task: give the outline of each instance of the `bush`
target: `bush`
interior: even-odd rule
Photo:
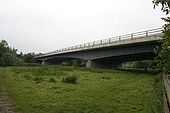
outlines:
[[[49,82],[52,83],[56,83],[56,80],[53,78],[49,78]]]
[[[63,83],[69,83],[76,84],[78,78],[76,77],[78,76],[73,75],[71,76],[69,76],[62,80]]]
[[[108,76],[103,76],[99,79],[112,79]]]
[[[35,82],[36,80],[36,83],[39,83],[43,81],[43,78],[38,76],[37,75],[34,79]]]
[[[6,54],[5,52],[2,56],[1,58],[0,56],[0,65],[3,66],[20,66],[24,64],[23,60],[17,57],[16,56],[16,55],[8,52]]]

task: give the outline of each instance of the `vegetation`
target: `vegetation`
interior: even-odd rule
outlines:
[[[162,78],[159,76],[154,76],[150,73],[146,73],[135,71],[118,71],[98,69],[77,68],[80,67],[84,67],[87,61],[77,59],[75,60],[66,61],[61,64],[64,66],[51,66],[29,67],[12,67],[0,68],[0,81],[8,91],[15,111],[21,113],[162,113],[163,109],[163,94]],[[35,63],[34,57],[36,53],[31,53],[23,54],[22,52],[18,54],[17,49],[9,47],[7,42],[4,40],[0,40],[0,66],[21,66],[25,65],[30,66]],[[157,70],[164,72],[170,72],[170,17],[164,18],[163,19],[166,23],[163,28],[163,39],[160,46],[156,48],[156,52],[157,56],[155,59],[155,65]],[[162,11],[169,15],[170,12],[170,0],[153,0],[154,6],[162,4]],[[150,67],[152,64],[152,62],[145,61],[139,62],[134,62],[132,67],[141,68]],[[65,66],[78,66],[76,67],[63,67]],[[0,95],[2,90],[0,86]],[[130,64],[126,64],[127,66],[131,66]]]
[[[153,65],[153,61],[151,60],[144,60],[140,61],[136,61],[128,62],[124,63],[124,68],[127,69],[134,69],[139,70],[137,69],[143,70],[147,70],[145,71],[150,70],[154,70],[152,69]]]
[[[67,83],[71,83],[75,84],[77,81],[77,76],[73,75],[71,76],[69,76],[63,79],[62,82]]]
[[[35,53],[31,53],[23,54],[22,52],[19,54],[17,54],[17,49],[13,48],[11,48],[9,47],[7,42],[5,40],[1,40],[0,43],[0,66],[17,66],[26,65],[26,63],[35,63],[34,57],[35,55]]]
[[[0,82],[4,82],[5,86],[8,90],[14,106],[15,110],[21,113],[162,113],[162,99],[161,80],[159,76],[154,76],[148,73],[125,71],[118,71],[98,69],[76,68],[71,67],[51,66],[44,66],[40,67],[16,67],[0,68]],[[62,82],[62,80],[67,78],[70,77],[72,82],[75,78],[76,84],[67,84]],[[55,80],[57,83],[50,82]],[[73,76],[70,75],[77,75]]]
[[[49,82],[52,83],[56,83],[56,80],[53,78],[49,78]]]
[[[0,59],[1,63],[0,61],[2,67],[3,66],[10,66],[23,65],[24,61],[23,63],[23,60],[17,57],[16,56],[16,55],[9,52],[5,52],[7,53],[4,53]]]
[[[170,72],[170,18],[169,16],[165,18],[161,18],[166,22],[165,25],[163,27],[163,39],[161,40],[161,44],[160,46],[156,48],[156,52],[157,56],[155,59],[155,63],[156,69],[164,73],[166,73]],[[162,9],[160,9],[168,15],[170,12],[170,1],[168,0],[153,0],[154,6],[154,7],[160,4],[162,5]]]
[[[168,0],[153,0],[154,5],[154,9],[156,5],[157,7],[160,3],[162,5],[162,9],[161,10],[167,14],[169,14],[170,10],[170,1]]]
[[[86,62],[88,61],[80,59],[79,59],[75,59],[73,60],[65,61],[61,64],[64,66],[72,66],[81,67],[85,67],[86,66]]]

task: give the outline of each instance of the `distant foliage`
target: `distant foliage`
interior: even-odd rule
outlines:
[[[35,53],[26,53],[28,54],[24,54],[23,57],[23,58],[26,63],[35,63],[35,58],[34,60]]]
[[[124,67],[127,68],[133,68],[131,69],[135,68],[133,69],[139,69],[137,68],[142,69],[151,69],[153,64],[153,61],[151,60],[140,60],[142,61],[138,61],[128,62],[124,63]]]
[[[73,60],[65,61],[61,64],[64,66],[70,66],[81,67],[85,67],[86,65],[86,61],[81,59],[75,59]]]
[[[2,40],[0,42],[0,66],[18,66],[25,65],[29,65],[28,63],[34,64],[35,66],[35,58],[34,60],[35,53],[31,53],[23,54],[21,51],[18,55],[17,50],[17,49],[9,47],[8,43],[6,42],[8,41]]]
[[[78,76],[73,75],[71,76],[69,76],[63,79],[62,82],[65,83],[69,83],[76,84],[78,78],[76,77]]]
[[[1,65],[2,66],[14,66],[23,65],[24,64],[23,60],[17,57],[16,56],[16,55],[8,52],[6,53],[4,53],[0,59]]]
[[[7,42],[5,40],[1,40],[0,43],[0,56],[1,58],[3,54],[10,51],[8,50],[10,49]]]

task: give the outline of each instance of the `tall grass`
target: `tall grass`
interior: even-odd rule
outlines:
[[[150,73],[137,72],[129,71],[124,71],[101,69],[93,69],[81,68],[62,66],[39,66],[35,67],[18,67],[0,68],[0,77],[5,76],[4,82],[6,86],[9,91],[13,103],[16,110],[22,113],[161,113],[162,109],[162,96],[161,92],[162,88],[161,83],[161,78]],[[76,76],[70,76],[74,74]],[[63,83],[62,81],[68,81]],[[71,84],[75,82],[77,84]]]

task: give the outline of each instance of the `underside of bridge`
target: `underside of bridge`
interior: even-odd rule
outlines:
[[[93,60],[88,60],[86,66],[86,67],[93,68],[121,68],[123,63],[126,62],[136,61],[147,60],[154,60],[152,59],[156,56],[155,55],[154,53],[145,53],[143,54],[137,54],[127,55],[121,56],[111,57],[99,59]]]
[[[136,43],[138,44],[123,45],[119,46],[102,48],[96,49],[87,50],[83,51],[79,51],[54,55],[49,56],[41,58],[42,64],[49,64],[47,65],[54,64],[62,64],[62,62],[77,59],[82,59],[87,61],[86,63],[86,67],[91,68],[117,68],[121,67],[121,64],[125,62],[135,61],[148,60],[153,60],[154,56],[155,58],[154,49],[157,44],[158,46],[158,42],[154,41],[155,42]]]
[[[50,65],[59,65],[66,61],[74,60],[74,58],[66,58],[62,57],[64,58],[60,57],[62,58],[52,58],[44,61],[45,64]]]
[[[123,55],[117,56],[107,57],[103,58],[95,59],[86,60],[86,67],[91,68],[120,68],[122,67],[122,63],[127,62],[134,61],[149,60],[154,60],[152,59],[156,56],[155,55],[153,52],[149,52],[147,53],[133,54],[127,55]],[[56,59],[55,57],[44,61],[45,64],[50,65],[59,65],[66,61],[74,60],[78,58],[59,57],[61,58],[57,57]]]

